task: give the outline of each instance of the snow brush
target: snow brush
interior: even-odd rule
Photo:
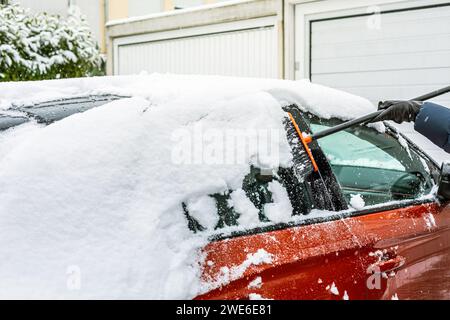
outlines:
[[[318,167],[316,162],[309,147],[309,144],[317,140],[356,126],[369,123],[386,110],[380,110],[361,117],[324,130],[315,134],[311,135],[306,134],[301,132],[296,122],[291,113],[288,113],[291,121],[294,126],[301,141],[313,166],[314,171],[318,173]],[[418,101],[422,102],[442,95],[450,92],[450,86],[434,91],[410,100],[413,101]]]

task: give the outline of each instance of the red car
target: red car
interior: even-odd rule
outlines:
[[[203,240],[210,235],[208,244],[204,247],[201,262],[202,294],[196,299],[450,299],[450,165],[439,166],[411,142],[391,128],[359,126],[311,143],[312,154],[318,166],[318,172],[312,169],[311,162],[298,138],[298,134],[288,114],[290,112],[303,133],[318,132],[343,121],[336,119],[327,120],[302,111],[296,105],[287,106],[284,126],[293,158],[292,165],[279,168],[275,173],[252,166],[238,191],[252,209],[252,223],[239,225],[241,217],[232,201],[234,191],[209,195],[215,200],[214,207],[208,207],[215,219],[209,228],[200,224],[189,204],[181,204],[177,213],[186,217],[186,222],[181,216],[179,225],[185,232],[184,223]],[[66,99],[20,108],[13,114],[0,114],[0,131],[31,120],[47,124],[120,98],[119,96],[106,95]],[[281,192],[284,196],[282,203],[288,203],[287,218],[275,223],[267,208],[274,204]],[[31,243],[33,257],[36,249],[47,250],[47,245],[36,246]],[[135,264],[123,264],[128,284],[130,267]],[[60,284],[59,277],[49,277],[48,282]],[[95,287],[96,282],[88,275],[86,283]],[[140,262],[148,253],[147,248],[142,255],[134,259]],[[177,285],[179,272],[171,283],[174,289]],[[89,264],[83,270],[84,274],[90,274]],[[46,231],[52,226],[48,223],[41,226]],[[47,155],[43,154],[43,163],[46,164]],[[60,235],[57,227],[52,234]],[[100,282],[102,292],[105,282]],[[89,292],[81,290],[73,294]]]
[[[261,226],[250,230],[223,229],[223,233],[214,236],[204,249],[205,257],[202,267],[202,281],[212,289],[196,299],[450,299],[450,233],[449,166],[444,165],[441,173],[439,166],[410,141],[388,126],[384,133],[362,125],[311,144],[312,153],[320,169],[318,173],[303,168],[305,159],[292,124],[286,121],[287,134],[294,156],[293,168],[280,168],[276,175],[265,177],[258,168],[253,168],[244,181],[242,188],[258,210]],[[265,204],[271,201],[271,192],[268,183],[276,180],[285,188],[292,205],[294,218],[292,223],[270,224],[263,210]],[[315,132],[342,122],[336,119],[328,120],[301,113],[295,105],[287,108],[304,132]],[[228,204],[226,195],[211,195],[216,199],[219,217],[219,227],[236,226],[236,214]],[[184,206],[191,230],[201,233],[202,227],[190,215]]]

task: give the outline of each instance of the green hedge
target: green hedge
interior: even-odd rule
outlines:
[[[0,5],[0,81],[20,81],[91,76],[104,74],[105,61],[101,55],[84,16],[83,17],[75,6],[70,9],[67,17],[62,17],[45,14],[31,14],[29,10],[24,9],[17,5]]]

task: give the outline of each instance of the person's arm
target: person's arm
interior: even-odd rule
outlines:
[[[430,102],[425,102],[417,115],[414,127],[416,131],[420,133],[450,154],[450,109]]]
[[[391,120],[398,123],[407,122],[415,122],[415,130],[429,139],[435,144],[450,154],[450,109],[430,102],[423,103],[418,101],[387,101],[379,103],[379,110],[385,110],[371,122]]]

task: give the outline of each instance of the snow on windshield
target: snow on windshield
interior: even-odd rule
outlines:
[[[7,109],[12,105],[86,94],[111,93],[132,96],[62,120],[45,127],[29,124],[2,133],[0,141],[0,258],[0,298],[115,298],[178,299],[195,297],[201,290],[199,262],[202,258],[201,249],[207,242],[206,236],[192,233],[187,227],[181,203],[210,194],[239,189],[252,164],[273,170],[291,162],[290,148],[284,135],[278,141],[278,161],[258,156],[258,150],[250,147],[242,162],[231,165],[204,163],[179,164],[173,158],[173,151],[182,136],[198,129],[207,130],[269,130],[284,131],[282,106],[294,102],[324,117],[339,116],[346,118],[373,111],[374,107],[367,100],[305,82],[163,75],[151,75],[0,84],[0,108]],[[198,201],[191,205],[205,221],[212,221],[201,205],[209,206],[207,201]],[[279,208],[289,208],[280,202]],[[280,201],[286,198],[280,193]]]

